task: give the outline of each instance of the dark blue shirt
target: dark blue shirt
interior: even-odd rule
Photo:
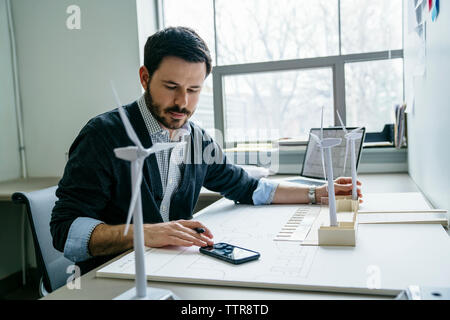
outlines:
[[[117,109],[92,118],[83,128],[73,143],[69,151],[69,158],[56,192],[58,199],[53,210],[50,225],[54,247],[63,252],[69,229],[73,221],[79,217],[87,217],[100,220],[110,225],[125,224],[131,193],[130,162],[117,159],[113,152],[114,148],[133,145],[126,133]],[[258,185],[258,180],[251,177],[241,168],[229,163],[222,151],[206,132],[191,122],[191,134],[188,143],[182,179],[178,189],[171,199],[169,220],[191,219],[202,186],[220,193],[227,198],[239,203],[253,204],[252,195]],[[145,161],[141,191],[144,224],[163,222],[159,209],[163,198],[163,190],[156,157],[153,153]],[[124,108],[143,146],[148,149],[152,144],[136,101]],[[98,266],[112,257],[95,257],[79,264],[84,272]]]

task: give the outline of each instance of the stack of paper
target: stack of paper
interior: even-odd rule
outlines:
[[[395,108],[395,115],[394,136],[394,144],[397,149],[400,149],[405,143],[405,114],[406,104],[402,104],[404,105],[396,105]]]

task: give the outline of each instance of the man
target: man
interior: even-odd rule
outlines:
[[[191,220],[193,211],[203,186],[239,203],[259,205],[274,203],[309,203],[309,187],[277,184],[265,179],[257,180],[251,177],[242,169],[229,163],[218,147],[205,131],[188,120],[194,113],[204,81],[211,71],[211,60],[209,51],[203,40],[191,29],[178,27],[164,29],[148,38],[144,54],[144,65],[139,69],[140,81],[146,92],[140,99],[124,107],[126,113],[144,147],[148,148],[156,142],[187,141],[187,147],[180,156],[178,151],[167,150],[148,157],[143,168],[143,179],[141,188],[144,228],[145,246],[160,247],[169,245],[188,246],[204,246],[213,244],[213,235],[207,227],[198,221]],[[58,199],[53,210],[50,224],[55,248],[63,252],[65,256],[80,265],[82,274],[133,246],[133,226],[125,237],[123,233],[131,196],[130,173],[130,163],[116,158],[112,149],[132,145],[116,109],[91,119],[81,131],[70,148],[69,159],[56,193]],[[351,194],[351,178],[339,178],[335,184],[336,194]],[[315,199],[318,203],[328,193],[323,186],[316,189]],[[213,162],[197,157],[209,153],[214,158]],[[193,228],[203,228],[205,233],[197,233]]]

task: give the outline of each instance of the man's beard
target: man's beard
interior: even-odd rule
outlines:
[[[169,129],[178,129],[182,127],[187,121],[192,113],[185,109],[181,109],[179,106],[175,105],[164,109],[158,104],[154,103],[151,95],[149,85],[148,85],[144,95],[145,100],[147,107],[155,119],[159,122],[165,127]],[[188,116],[182,121],[178,121],[174,120],[171,124],[162,116],[170,112],[183,113]]]

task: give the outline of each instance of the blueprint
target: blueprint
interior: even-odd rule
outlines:
[[[312,264],[317,248],[301,246],[297,243],[283,244],[273,241],[275,235],[290,216],[298,209],[299,205],[292,206],[272,205],[273,212],[264,211],[265,206],[257,207],[242,205],[236,206],[232,201],[225,215],[223,207],[216,211],[212,210],[206,215],[201,215],[196,219],[201,221],[211,229],[216,243],[224,242],[250,249],[262,253],[259,260],[236,266],[220,260],[199,253],[198,247],[182,247],[146,248],[146,267],[149,278],[165,277],[168,273],[175,274],[180,277],[209,279],[227,281],[263,281],[269,278],[285,277],[306,278]],[[119,277],[130,278],[134,277],[134,252],[132,252],[99,271],[96,275],[115,274]],[[257,268],[258,272],[253,271]]]

